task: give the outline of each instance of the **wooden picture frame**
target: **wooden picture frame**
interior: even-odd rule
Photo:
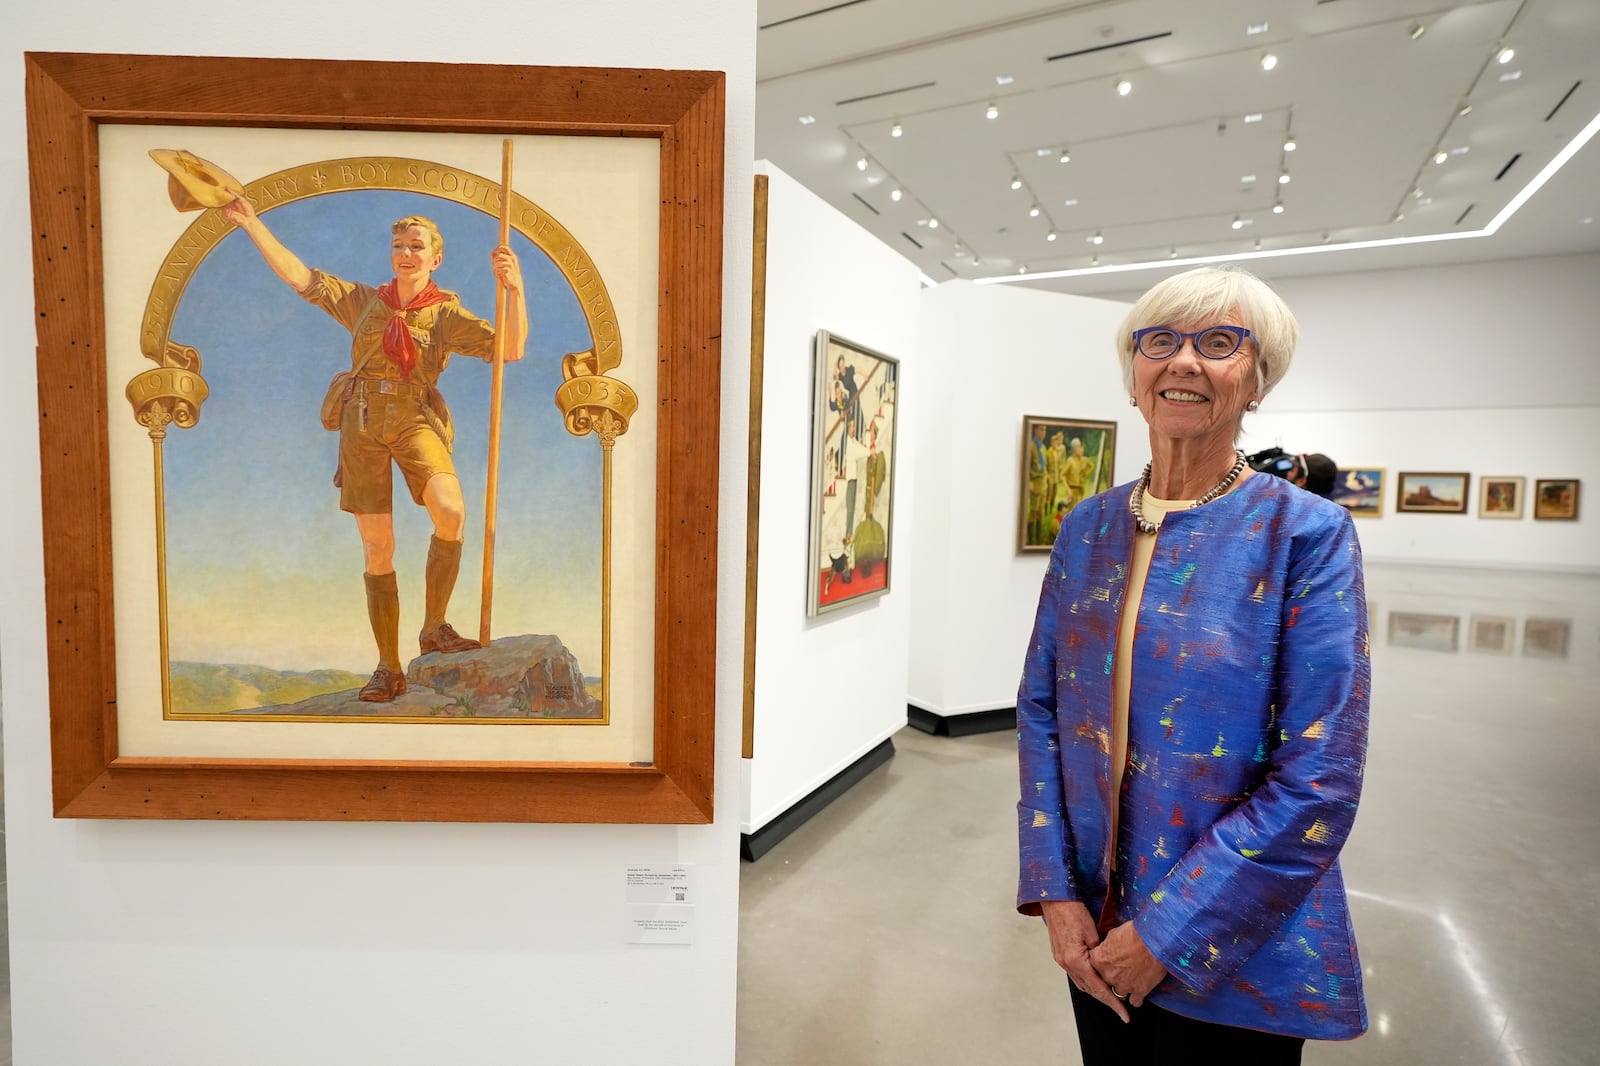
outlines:
[[[1477,515],[1481,519],[1516,520],[1523,518],[1526,478],[1519,476],[1481,476]]]
[[[1470,479],[1470,473],[1400,472],[1396,479],[1396,513],[1466,514],[1468,510]]]
[[[807,614],[809,618],[876,599],[890,592],[894,562],[893,529],[894,487],[898,478],[898,403],[900,360],[821,329],[815,336],[807,578]]]
[[[1329,498],[1334,502],[1344,507],[1355,517],[1381,517],[1383,513],[1383,500],[1386,490],[1386,468],[1368,467],[1338,467],[1336,473],[1334,487]]]
[[[706,823],[713,819],[716,587],[725,77],[721,72],[43,53],[28,53],[25,62],[38,353],[46,606],[51,630],[49,674],[54,810],[58,817],[318,820]],[[658,431],[655,444],[655,559],[652,758],[642,762],[542,762],[430,759],[135,757],[119,755],[117,658],[113,606],[108,418],[107,402],[105,272],[100,238],[99,127],[117,124],[652,138],[659,141]]]
[[[1537,520],[1553,520],[1574,521],[1578,519],[1581,484],[1580,479],[1536,479],[1533,497],[1533,517]]]
[[[1077,502],[1113,486],[1117,430],[1116,422],[1041,416],[1023,415],[1016,546],[1017,554],[1050,553],[1062,520]]]

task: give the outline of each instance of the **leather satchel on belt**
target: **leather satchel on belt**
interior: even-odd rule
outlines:
[[[351,398],[355,388],[355,371],[342,371],[333,377],[321,405],[320,418],[324,428],[331,431],[340,430],[344,408]]]

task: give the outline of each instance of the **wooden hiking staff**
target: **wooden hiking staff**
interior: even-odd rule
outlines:
[[[490,644],[499,459],[506,345],[506,323],[509,313],[509,295],[506,286],[497,280],[487,471],[485,498],[485,541],[483,557],[479,642],[486,646]],[[513,148],[512,140],[507,138],[503,140],[501,199],[498,247],[508,246],[512,196],[511,187]]]

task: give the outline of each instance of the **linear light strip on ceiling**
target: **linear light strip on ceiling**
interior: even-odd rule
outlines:
[[[1457,233],[1441,233],[1330,244],[1321,244],[1270,250],[1233,253],[1043,272],[1024,275],[1002,275],[973,279],[978,284],[999,284],[1102,275],[1275,258],[1290,256],[1391,247],[1487,237],[1493,235],[1552,177],[1600,131],[1600,113],[1594,118],[1480,230]]]

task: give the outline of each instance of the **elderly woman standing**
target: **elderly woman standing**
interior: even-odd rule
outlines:
[[[1287,370],[1299,332],[1291,312],[1262,281],[1243,271],[1204,268],[1163,280],[1133,305],[1118,339],[1125,385],[1148,425],[1153,460],[1139,480],[1090,498],[1072,508],[1051,553],[1018,698],[1021,791],[1019,911],[1045,917],[1054,958],[1071,978],[1074,1015],[1086,1065],[1187,1061],[1299,1063],[1304,1038],[1350,1039],[1367,1029],[1359,963],[1337,856],[1355,817],[1365,755],[1370,677],[1360,550],[1349,513],[1276,477],[1254,476],[1235,446],[1245,412],[1254,411]]]

